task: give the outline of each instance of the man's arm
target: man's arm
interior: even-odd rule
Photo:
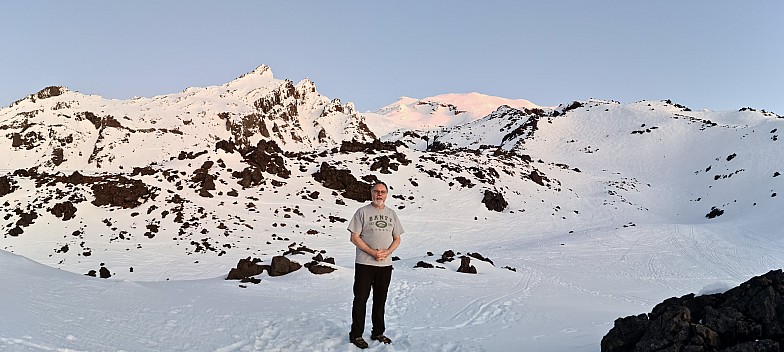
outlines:
[[[369,247],[360,236],[360,234],[358,233],[351,232],[351,242],[357,247],[364,252],[372,256],[378,260],[378,256],[379,250],[374,249]]]

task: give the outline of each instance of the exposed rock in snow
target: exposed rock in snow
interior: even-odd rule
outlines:
[[[617,319],[613,327],[602,340],[600,349],[604,352],[635,351],[643,352],[668,350],[737,351],[778,351],[781,343],[781,332],[784,328],[784,273],[779,269],[751,279],[737,287],[723,293],[697,296],[691,294],[677,298],[670,298],[654,307],[651,313]]]

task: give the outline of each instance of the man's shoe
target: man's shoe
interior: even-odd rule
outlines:
[[[353,338],[349,337],[350,342],[356,346],[361,349],[367,349],[369,346],[367,342],[360,336],[360,337]]]
[[[371,340],[373,340],[381,342],[385,344],[390,344],[392,343],[391,339],[390,339],[382,334],[381,335],[373,336],[371,336]]]

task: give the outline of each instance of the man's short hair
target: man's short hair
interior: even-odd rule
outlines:
[[[376,181],[371,185],[370,190],[372,190],[375,186],[380,184],[384,186],[387,191],[389,191],[389,188],[386,183],[385,183],[381,181]]]

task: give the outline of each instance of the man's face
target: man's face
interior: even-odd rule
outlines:
[[[375,206],[383,206],[387,197],[387,191],[386,187],[382,184],[377,184],[372,188],[371,193],[371,197],[372,201]]]

